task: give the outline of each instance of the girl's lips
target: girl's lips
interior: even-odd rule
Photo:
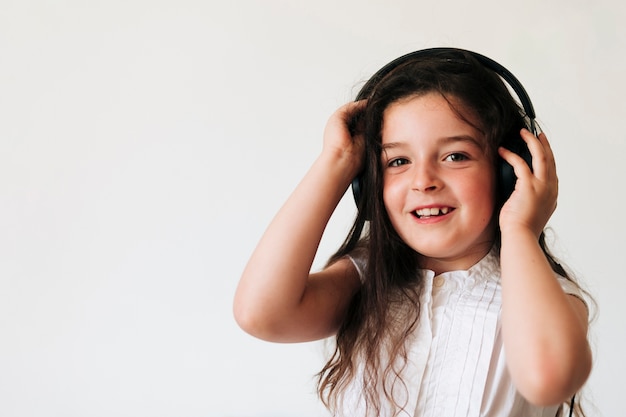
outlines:
[[[416,209],[413,213],[417,218],[422,219],[441,216],[445,215],[453,211],[455,209],[452,207],[444,206],[442,207],[429,207]]]

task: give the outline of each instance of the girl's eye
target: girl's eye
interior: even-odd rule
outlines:
[[[390,160],[387,165],[389,167],[398,167],[404,165],[408,163],[408,160],[404,158],[396,158],[391,160]]]
[[[468,159],[468,158],[465,154],[459,153],[451,153],[453,154],[449,154],[445,159],[446,161],[455,162],[464,161]]]

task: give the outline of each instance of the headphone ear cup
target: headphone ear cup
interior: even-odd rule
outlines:
[[[365,201],[365,197],[363,192],[365,185],[366,180],[363,172],[354,178],[351,184],[352,191],[353,197],[360,214],[363,215],[363,220],[370,220],[371,216],[369,213],[370,209],[371,201]]]
[[[358,208],[360,200],[361,196],[361,184],[362,180],[361,178],[362,174],[361,174],[356,177],[353,180],[351,184],[352,192],[354,200]]]
[[[499,196],[502,203],[506,201],[514,191],[517,178],[511,165],[501,157],[499,159]],[[508,141],[502,146],[522,157],[531,169],[532,171],[532,157],[528,147],[521,137],[517,137],[514,139]]]

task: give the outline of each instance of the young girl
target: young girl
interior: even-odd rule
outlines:
[[[323,150],[266,231],[244,271],[235,296],[234,313],[241,328],[257,337],[274,342],[302,342],[336,336],[336,349],[319,376],[319,395],[333,414],[351,416],[431,416],[435,417],[486,416],[558,416],[590,375],[591,355],[587,337],[588,312],[579,289],[545,248],[543,229],[557,205],[557,177],[553,154],[545,134],[533,134],[532,108],[522,110],[498,75],[485,65],[485,58],[472,52],[446,48],[411,54],[385,67],[367,83],[356,102],[343,105],[329,120],[324,133]],[[321,272],[310,272],[320,239],[331,214],[353,179],[360,174],[357,218],[346,241]],[[513,168],[514,190],[508,188],[502,171]],[[510,150],[522,143],[520,154]]]

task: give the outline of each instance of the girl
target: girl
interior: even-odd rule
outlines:
[[[344,105],[328,120],[321,154],[268,227],[244,271],[235,296],[234,311],[239,326],[256,337],[275,342],[302,342],[336,336],[336,349],[319,375],[319,395],[333,414],[355,416],[556,416],[587,379],[591,368],[591,355],[587,337],[588,312],[579,289],[546,249],[543,230],[557,203],[557,179],[554,158],[545,134],[533,134],[532,106],[523,112],[498,75],[485,66],[485,57],[467,51],[445,48],[411,54],[386,66],[367,83],[356,102]],[[360,172],[358,213],[350,235],[321,272],[310,272],[320,238],[332,213],[350,183]],[[517,180],[508,191],[501,170],[512,169]],[[520,142],[532,158],[511,151]]]

